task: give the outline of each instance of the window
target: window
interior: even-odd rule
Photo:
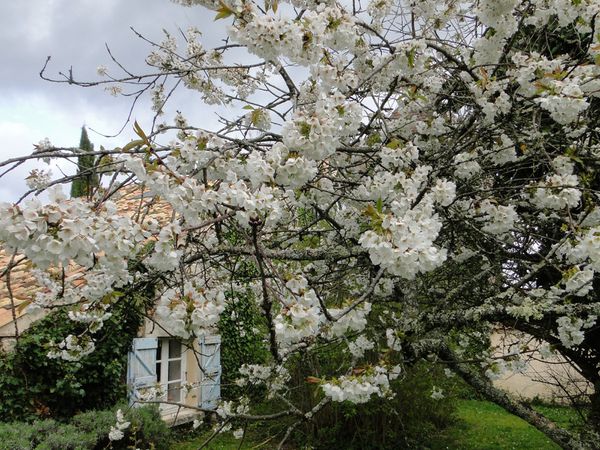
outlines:
[[[158,346],[156,352],[156,367],[157,381],[164,393],[160,400],[179,403],[184,401],[181,386],[185,383],[186,377],[185,357],[187,352],[183,349],[180,341],[174,339],[164,338],[158,340]],[[177,408],[175,405],[161,405],[161,409],[165,410]]]

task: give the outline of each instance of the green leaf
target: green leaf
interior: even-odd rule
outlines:
[[[145,142],[142,140],[133,140],[124,146],[122,149],[123,152],[127,152],[136,147],[143,145]]]
[[[311,128],[311,126],[306,122],[301,122],[297,125],[299,125],[300,131],[299,129],[301,135],[306,138],[308,138],[310,134]]]
[[[265,12],[268,12],[269,9],[272,9],[276,14],[278,7],[278,0],[265,0],[264,2],[264,6]]]
[[[411,50],[407,52],[407,54],[408,64],[410,68],[414,68],[415,66],[415,60],[416,50],[417,49],[413,48]]]
[[[228,6],[223,3],[221,3],[221,7],[217,10],[217,14],[215,17],[214,21],[221,20],[219,19],[224,19],[230,16],[235,12],[228,7]]]
[[[260,121],[261,115],[261,110],[257,109],[251,113],[251,124],[254,125],[258,125],[256,124]]]
[[[386,147],[393,149],[397,149],[401,147],[402,146],[402,142],[398,139],[395,138],[390,141],[390,142],[386,144]]]
[[[24,309],[32,303],[32,300],[30,299],[28,300],[26,300],[19,304],[16,309],[19,313],[22,313]]]
[[[137,135],[141,138],[146,145],[150,146],[150,142],[147,136],[138,123],[135,120],[134,125],[134,130]]]
[[[374,218],[378,217],[377,210],[372,206],[374,205],[369,204],[363,213],[367,216],[374,219]]]
[[[198,150],[205,150],[207,146],[208,140],[207,138],[199,138],[197,142],[197,146]]]
[[[378,133],[374,132],[375,133],[370,134],[367,139],[367,144],[371,146],[377,144],[381,143],[381,137]]]

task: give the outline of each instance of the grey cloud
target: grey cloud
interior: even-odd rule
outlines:
[[[203,42],[207,48],[220,45],[229,21],[213,21],[215,13],[200,7],[187,8],[167,0],[29,0],[25,1],[0,1],[0,42],[3,54],[0,69],[0,123],[24,123],[29,131],[27,136],[15,139],[0,130],[1,159],[30,153],[33,144],[48,136],[55,145],[76,145],[79,137],[79,128],[83,123],[105,134],[116,133],[126,120],[131,100],[122,97],[112,98],[102,87],[86,88],[43,81],[38,75],[48,55],[52,56],[46,75],[53,77],[72,68],[75,79],[87,81],[100,79],[95,71],[98,65],[106,65],[111,73],[119,73],[105,50],[105,42],[119,61],[134,73],[143,73],[149,70],[144,63],[145,57],[152,49],[149,44],[136,37],[130,29],[132,27],[151,40],[159,43],[163,38],[163,28],[175,35],[191,26],[197,26],[204,34]],[[176,96],[165,117],[169,121],[176,108],[183,111],[200,126],[209,127],[215,124],[216,118],[208,115],[198,96],[183,93]],[[22,191],[23,182],[15,182],[24,175],[22,171],[10,178],[0,179],[1,201],[13,196],[16,190]],[[137,107],[134,117],[148,128],[152,118],[148,98]],[[128,126],[128,131],[111,143],[92,132],[91,137],[94,142],[109,147],[122,144],[132,135]]]
[[[41,91],[47,96],[69,103],[72,98],[81,96],[111,105],[102,89],[88,89],[84,92],[65,85],[51,84],[40,79],[38,74],[47,56],[53,55],[46,74],[57,78],[59,71],[68,71],[72,65],[75,78],[84,80],[97,79],[96,67],[101,64],[110,65],[110,59],[105,48],[105,42],[125,66],[136,72],[144,70],[144,56],[150,52],[150,45],[135,37],[131,31],[130,26],[152,40],[161,41],[163,28],[176,33],[178,28],[185,29],[193,25],[207,31],[207,37],[213,35],[212,30],[223,25],[213,23],[211,14],[198,7],[186,8],[166,0],[115,0],[99,2],[95,0],[80,0],[76,2],[63,0],[29,0],[25,2],[0,2],[0,41],[4,49],[3,63],[0,67],[0,97],[21,92]]]

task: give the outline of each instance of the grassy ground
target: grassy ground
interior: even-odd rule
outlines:
[[[458,422],[444,432],[444,438],[431,449],[434,450],[452,449],[468,450],[560,450],[560,447],[553,443],[543,434],[524,421],[490,402],[475,400],[457,400],[457,412]],[[535,406],[537,410],[562,427],[572,429],[582,422],[574,409],[558,406]],[[233,438],[230,432],[219,436],[208,445],[208,450],[235,450],[239,448],[240,441]],[[256,449],[268,450],[276,447],[275,443],[271,440],[254,435],[248,435],[242,444],[241,449],[245,450]],[[173,446],[173,450],[197,450],[211,433],[206,433],[184,442],[179,443]]]
[[[584,419],[579,415],[575,409],[567,407],[538,405],[534,405],[534,409],[545,416],[550,420],[556,423],[559,427],[574,431],[580,428],[584,423]]]
[[[232,436],[231,432],[220,435],[213,439],[206,448],[209,450],[260,450],[269,450],[275,448],[276,444],[271,440],[253,435],[246,436],[242,442]],[[172,446],[172,450],[198,450],[211,434],[209,431],[187,441],[177,443]],[[240,443],[242,444],[240,448]]]
[[[507,412],[500,407],[490,402],[474,400],[458,400],[457,411],[459,422],[444,433],[448,442],[440,442],[435,450],[443,449],[502,450],[561,450],[558,446],[551,441],[542,433],[521,419]],[[571,408],[552,406],[538,406],[538,410],[562,426],[573,428],[580,420],[575,411]]]

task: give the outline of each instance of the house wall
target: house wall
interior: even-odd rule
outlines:
[[[543,358],[539,351],[544,341],[538,340],[529,335],[513,330],[498,330],[491,334],[491,343],[495,350],[494,356],[498,356],[516,353],[518,348],[526,357],[527,365],[521,373],[506,372],[500,379],[493,381],[494,385],[516,397],[529,400],[537,397],[543,400],[564,403],[584,401],[593,391],[593,387],[580,375],[575,367],[563,358],[557,355],[547,358]]]
[[[0,311],[0,350],[7,351],[11,351],[14,347],[16,343],[15,336],[15,328],[14,323],[12,320],[12,311],[8,309]],[[36,321],[44,317],[47,313],[45,310],[39,309],[25,314],[21,314],[17,319],[17,325],[20,334],[26,330]]]
[[[187,351],[187,379],[190,381],[195,379],[196,387],[189,391],[185,397],[184,403],[187,405],[199,406],[200,402],[200,388],[198,384],[201,379],[201,373],[198,361],[199,355],[199,344],[196,340],[194,343],[194,351]]]

